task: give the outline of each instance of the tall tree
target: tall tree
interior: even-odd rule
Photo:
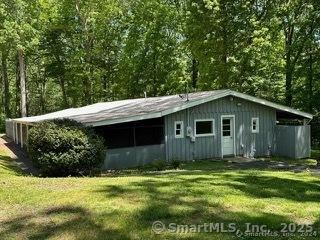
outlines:
[[[3,35],[3,42],[5,42],[7,46],[12,45],[12,49],[16,51],[19,64],[19,74],[21,94],[20,100],[20,104],[21,116],[23,117],[27,115],[27,102],[26,79],[26,75],[25,54],[31,47],[37,45],[38,38],[37,37],[37,32],[35,26],[37,22],[37,18],[39,10],[38,0],[24,1],[26,0],[4,0],[3,5],[2,4],[4,15],[6,16],[4,22],[2,31],[7,35]]]
[[[317,12],[311,1],[294,0],[296,1],[284,1],[278,2],[279,10],[279,15],[284,35],[285,43],[285,73],[286,83],[285,87],[286,95],[286,104],[291,107],[293,98],[293,80],[297,62],[301,56],[307,41],[308,37],[314,30],[315,16]]]
[[[4,95],[3,100],[5,116],[8,118],[11,118],[10,101],[11,100],[10,95],[9,83],[8,74],[7,60],[8,58],[8,51],[7,51],[3,49],[1,55],[1,70],[2,74],[3,86]]]

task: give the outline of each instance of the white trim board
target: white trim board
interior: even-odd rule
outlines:
[[[197,137],[202,137],[215,136],[215,119],[213,118],[209,119],[195,119],[194,122],[194,136]],[[210,122],[208,121],[212,122],[212,133],[204,134],[197,134],[196,131],[196,123],[199,122]]]
[[[221,156],[222,160],[224,158],[223,149],[223,119],[226,118],[231,118],[233,119],[232,123],[233,121],[233,153],[235,157],[236,155],[236,147],[235,140],[236,142],[235,135],[236,137],[235,131],[236,133],[235,122],[236,120],[235,115],[221,115],[220,130],[220,140]]]
[[[182,121],[175,121],[174,124],[174,135],[175,139],[180,139],[184,138],[184,122]],[[177,128],[177,124],[180,124],[180,135],[178,135],[176,134]]]

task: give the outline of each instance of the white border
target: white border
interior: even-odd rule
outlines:
[[[221,124],[220,128],[221,134],[221,157],[224,158],[223,149],[223,119],[226,118],[232,118],[233,120],[233,144],[234,142],[233,151],[233,155],[236,156],[236,152],[235,137],[235,115],[221,115]]]
[[[259,118],[258,117],[255,117],[251,118],[251,132],[254,133],[259,133],[259,124],[260,126],[259,122]],[[256,121],[256,130],[253,130],[253,121]]]
[[[175,138],[184,138],[184,125],[183,121],[175,121],[174,124],[174,132]],[[177,125],[178,124],[182,125],[181,126],[180,133],[180,135],[176,135]]]
[[[201,137],[214,136],[215,134],[215,120],[213,119],[195,119],[194,122],[194,131],[195,137]],[[212,133],[202,134],[197,134],[196,127],[196,123],[199,122],[210,122],[208,121],[212,122]]]

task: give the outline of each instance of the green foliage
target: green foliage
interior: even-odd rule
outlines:
[[[5,133],[5,115],[0,112],[0,133]]]
[[[26,68],[29,115],[36,115],[71,107],[77,107],[97,102],[122,99],[130,97],[142,97],[144,91],[149,96],[167,95],[184,92],[187,84],[192,91],[229,88],[281,103],[288,103],[295,107],[315,114],[319,112],[320,84],[319,78],[320,70],[320,5],[318,1],[288,1],[272,0],[268,1],[212,0],[185,0],[181,1],[153,0],[85,0],[5,0],[0,3],[0,49],[1,61],[0,73],[1,83],[7,75],[8,84],[0,84],[4,108],[0,110],[13,117],[19,117],[20,93],[17,65],[17,49],[23,50],[26,64]]]
[[[45,176],[63,176],[84,174],[88,174],[93,170],[101,165],[104,158],[104,147],[103,140],[94,133],[93,129],[88,128],[77,122],[69,120],[54,120],[40,123],[32,127],[29,132],[28,141],[28,153],[31,159]]]
[[[155,161],[154,161],[150,164],[151,168],[152,168],[157,171],[160,171],[165,170],[166,166],[167,165],[165,160],[157,160]]]
[[[311,142],[313,149],[320,149],[320,116],[315,116],[313,120],[312,120],[310,124],[311,126]]]
[[[181,165],[181,162],[178,160],[175,159],[171,161],[171,165],[174,169],[178,169]]]

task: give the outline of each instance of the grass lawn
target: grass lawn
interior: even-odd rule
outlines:
[[[187,164],[182,166],[182,170],[150,174],[134,172],[130,174],[123,174],[114,176],[91,178],[40,178],[24,176],[17,169],[3,151],[0,150],[0,239],[137,239],[256,239],[248,236],[237,237],[234,233],[204,233],[173,233],[166,231],[161,234],[155,234],[151,229],[152,223],[158,220],[167,225],[174,223],[178,224],[233,223],[244,232],[246,223],[259,224],[266,224],[270,229],[279,231],[282,227],[280,223],[313,224],[314,229],[319,230],[320,222],[320,177],[307,172],[297,173],[286,171],[272,171],[265,169],[238,170],[231,167],[232,163],[215,161],[201,161]],[[304,237],[297,235],[293,239],[319,239],[319,233],[317,237]],[[308,164],[314,164],[314,161],[307,160]]]

